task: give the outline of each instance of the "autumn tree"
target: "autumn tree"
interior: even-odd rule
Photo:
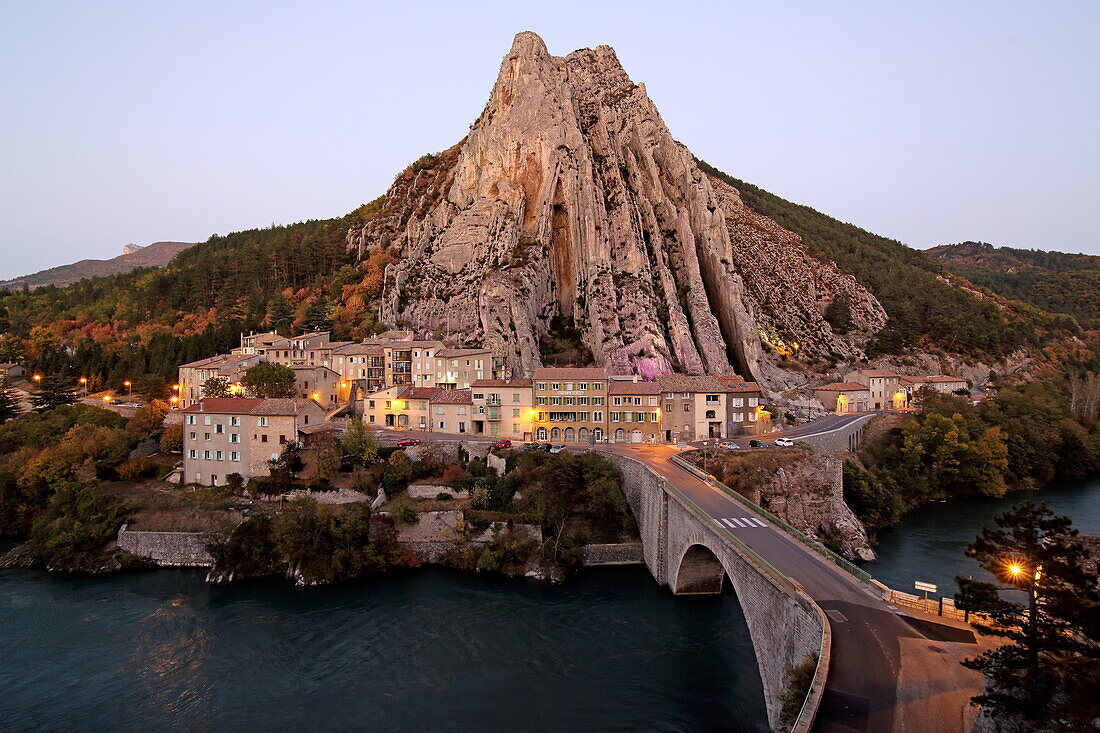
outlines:
[[[0,335],[0,363],[20,363],[24,361],[26,357],[23,341],[15,335],[6,333]]]
[[[226,377],[215,376],[204,381],[202,387],[202,393],[203,397],[216,398],[227,398],[232,396],[229,379]]]
[[[347,454],[364,463],[372,463],[376,460],[378,453],[378,445],[376,440],[368,434],[365,423],[361,419],[355,418],[350,420],[342,440],[343,449]]]
[[[1100,594],[1097,589],[1097,574],[1085,568],[1088,553],[1068,517],[1056,515],[1044,505],[1026,502],[995,518],[996,528],[984,528],[967,551],[986,570],[998,577],[1006,586],[959,578],[960,592],[955,598],[962,608],[984,614],[973,623],[981,633],[1002,638],[1008,642],[964,662],[966,667],[980,671],[986,676],[986,691],[971,699],[997,720],[1026,719],[1026,728],[1035,730],[1037,722],[1070,717],[1087,709],[1100,679]],[[1002,597],[1004,590],[1022,592],[1026,600]],[[1081,675],[1091,676],[1092,682],[1082,685]],[[1080,690],[1081,701],[1074,701],[1075,690]]]

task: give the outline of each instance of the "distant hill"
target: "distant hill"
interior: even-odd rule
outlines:
[[[107,260],[85,259],[72,264],[51,268],[32,274],[6,281],[0,281],[0,289],[21,289],[25,287],[32,289],[46,285],[65,286],[87,278],[126,273],[141,267],[158,267],[166,265],[177,254],[195,243],[165,241],[153,243],[144,247],[133,244],[126,244],[121,255]]]
[[[987,243],[970,241],[957,244],[942,245],[929,249],[927,253],[941,261],[949,271],[1005,297],[1020,301],[1051,312],[1071,315],[1086,329],[1100,328],[1100,256],[993,246]]]

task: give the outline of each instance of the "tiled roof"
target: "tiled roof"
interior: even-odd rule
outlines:
[[[623,395],[654,395],[658,394],[662,391],[660,386],[655,382],[647,382],[641,381],[637,382],[624,380],[612,380],[609,384],[609,393]]]
[[[298,428],[298,432],[309,435],[334,430],[335,426],[327,422],[325,423],[321,423],[314,425],[303,426]]]
[[[432,404],[472,404],[471,389],[460,389],[458,390],[439,390],[431,400]]]
[[[406,350],[414,348],[442,348],[446,345],[438,341],[425,340],[423,341],[398,341],[388,342],[384,344],[385,347],[395,350]]]
[[[293,399],[281,399],[264,399],[249,413],[255,415],[281,416],[286,415],[296,415],[308,406],[312,405],[319,408],[320,406],[312,400],[299,398]]]
[[[484,348],[443,348],[435,354],[436,357],[445,358],[452,358],[466,356],[470,356],[478,354],[484,354],[490,351]]]
[[[10,369],[21,365],[14,363],[0,363],[0,369]]]
[[[248,414],[266,400],[258,398],[204,398],[181,410],[182,412],[193,413],[238,414]]]
[[[814,388],[815,390],[820,391],[867,391],[868,387],[859,383],[847,382],[842,382],[838,383],[833,383],[820,386]]]
[[[675,392],[761,392],[758,383],[749,381],[738,375],[696,375],[669,374],[659,376],[656,381],[662,391]]]
[[[857,373],[869,377],[878,378],[901,377],[902,375],[890,370],[880,370],[876,369],[866,370],[862,369],[857,371]]]
[[[257,359],[256,355],[250,354],[221,354],[181,365],[179,368],[206,368],[231,366],[236,363],[251,359]]]
[[[431,387],[417,387],[409,386],[396,397],[403,399],[432,399],[439,390],[439,388]]]
[[[609,375],[607,369],[595,367],[542,367],[535,370],[533,378],[537,380],[550,380],[554,379],[569,380],[606,380]]]
[[[383,352],[381,345],[368,343],[356,343],[352,342],[333,349],[334,353],[345,354],[343,355],[372,354],[382,356]]]
[[[480,379],[471,382],[471,387],[514,387],[512,388],[530,387],[534,384],[532,379]]]

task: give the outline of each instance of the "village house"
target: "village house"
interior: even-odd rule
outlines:
[[[531,440],[534,434],[533,379],[479,379],[473,381],[470,388],[473,411],[472,418],[475,432],[486,432],[490,435],[518,439]],[[484,423],[479,431],[478,422]]]
[[[846,413],[863,412],[870,409],[870,392],[867,386],[854,382],[837,382],[814,388],[815,394],[826,410],[842,414]]]
[[[301,442],[301,432],[325,423],[325,411],[311,399],[204,398],[183,409],[183,454],[185,482],[213,486],[225,485],[230,474],[239,474],[244,480],[270,475],[269,461],[278,457],[286,444]]]
[[[534,428],[536,440],[554,442],[601,442],[606,438],[607,394],[609,376],[606,369],[589,367],[581,368],[569,367],[565,368],[543,367],[535,370],[533,377],[534,384],[535,414]]]
[[[661,391],[663,405],[662,426],[665,442],[686,442],[701,439],[719,439],[747,433],[763,432],[768,426],[768,413],[762,409],[763,398],[759,385],[738,375],[718,376],[699,376],[671,374],[658,377],[656,382]]]
[[[385,387],[385,356],[381,344],[369,343],[351,343],[333,350],[331,367],[339,374],[342,382],[340,397],[342,404],[354,400],[352,392],[372,393]]]
[[[260,354],[222,354],[182,365],[178,369],[178,408],[185,408],[195,403],[204,397],[203,386],[206,381],[215,377],[228,379],[231,384],[237,384],[248,368],[257,365],[263,360]]]
[[[442,348],[436,352],[433,384],[444,389],[466,389],[471,387],[473,382],[478,380],[496,378],[492,371],[493,358],[490,350],[481,348]]]
[[[10,381],[14,381],[19,378],[23,377],[25,374],[25,370],[22,365],[15,363],[0,363],[0,378],[5,378]]]
[[[908,406],[908,393],[900,384],[901,375],[890,370],[862,369],[847,373],[844,378],[844,382],[861,384],[869,390],[869,409],[873,410],[894,409],[901,409]]]
[[[663,441],[663,434],[660,403],[661,389],[656,382],[641,381],[636,377],[625,379],[612,378],[609,384],[608,425],[607,437],[609,441],[617,443],[657,443]]]
[[[437,432],[462,434],[473,432],[473,414],[472,391],[468,389],[437,389],[434,396],[431,400],[432,420],[432,430]]]
[[[298,397],[312,399],[327,409],[331,409],[337,406],[340,395],[340,374],[327,366],[317,365],[294,365],[289,367],[295,373],[295,387]]]
[[[363,399],[362,415],[365,422],[372,427],[428,431],[430,423],[430,399],[437,393],[435,388],[412,387],[411,385],[396,385],[368,395]]]
[[[963,393],[969,395],[970,386],[966,379],[944,375],[932,375],[928,376],[901,377],[898,382],[907,393],[907,400],[911,401],[921,390],[927,388],[944,394]]]
[[[381,344],[384,357],[384,377],[386,385],[411,385],[421,387],[434,387],[435,364],[434,355],[445,346],[440,341],[394,341]]]

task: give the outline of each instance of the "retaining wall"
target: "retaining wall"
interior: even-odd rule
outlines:
[[[594,544],[585,545],[583,549],[585,566],[644,564],[643,545],[638,543]]]
[[[117,547],[135,556],[152,562],[159,566],[198,567],[213,567],[213,559],[206,549],[208,544],[221,538],[218,534],[206,533],[131,531],[125,523],[119,530],[117,538]]]

